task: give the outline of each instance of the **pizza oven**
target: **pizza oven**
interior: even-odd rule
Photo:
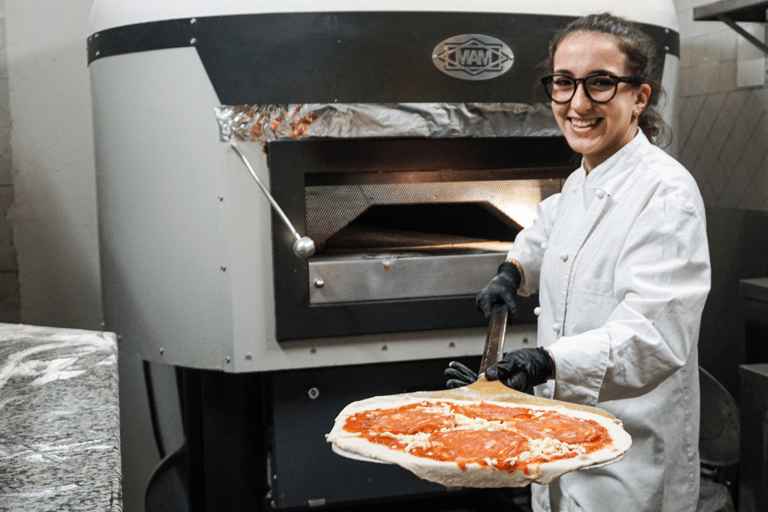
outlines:
[[[348,402],[368,396],[443,386],[442,368],[453,358],[472,362],[482,351],[487,321],[474,307],[474,296],[495,273],[518,231],[534,222],[537,202],[559,191],[563,181],[578,163],[558,129],[537,79],[548,41],[556,29],[583,12],[610,10],[639,20],[659,44],[658,62],[670,93],[674,90],[678,45],[673,2],[659,0],[641,10],[600,1],[568,2],[553,0],[527,6],[488,0],[472,3],[436,1],[335,2],[299,0],[284,2],[136,2],[94,1],[88,46],[94,116],[102,280],[105,327],[121,336],[121,357],[139,358],[156,375],[171,369],[180,376],[178,410],[183,423],[184,451],[190,470],[192,502],[223,510],[269,506],[275,509],[448,493],[388,467],[337,459],[323,440],[334,416]],[[536,296],[524,299],[516,323],[507,331],[507,348],[535,343]],[[140,408],[127,361],[121,379],[123,408]],[[124,452],[124,479],[147,480],[143,470]],[[130,434],[151,436],[147,415],[142,411]],[[154,386],[153,394],[175,395],[175,390]]]

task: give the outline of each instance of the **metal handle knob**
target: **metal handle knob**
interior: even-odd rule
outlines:
[[[229,144],[243,162],[258,185],[269,201],[273,208],[279,215],[292,234],[295,240],[293,247],[293,251],[297,256],[306,258],[314,254],[315,248],[314,242],[308,237],[301,237],[286,215],[269,192],[257,175],[250,163],[233,141]]]

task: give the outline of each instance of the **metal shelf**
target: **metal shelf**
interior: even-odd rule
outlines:
[[[746,22],[766,22],[766,9],[768,9],[768,0],[721,0],[713,3],[694,8],[693,17],[695,21],[720,21],[718,15],[724,15],[733,21]]]
[[[766,22],[766,11],[768,8],[768,0],[721,0],[716,2],[702,6],[694,8],[693,17],[694,21],[721,21],[727,25],[765,53],[768,54],[768,45],[756,38],[741,27],[735,22]]]

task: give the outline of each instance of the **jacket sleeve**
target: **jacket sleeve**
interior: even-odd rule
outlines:
[[[678,190],[653,195],[632,224],[618,257],[614,274],[613,291],[617,305],[601,326],[576,335],[562,337],[548,347],[555,356],[556,366],[555,398],[592,405],[597,402],[635,397],[647,393],[684,365],[697,341],[701,315],[710,286],[710,266],[703,205]]]
[[[537,217],[532,226],[519,232],[516,237],[512,247],[507,255],[507,259],[514,259],[520,263],[524,274],[524,279],[518,292],[521,296],[528,296],[539,290],[541,266],[543,255],[562,194],[555,194],[540,202],[537,208]]]

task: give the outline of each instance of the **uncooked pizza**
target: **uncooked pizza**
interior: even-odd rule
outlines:
[[[584,410],[576,410],[558,405],[543,406],[497,402],[444,399],[427,399],[402,395],[393,395],[373,398],[349,404],[339,415],[327,438],[336,452],[347,457],[397,464],[411,471],[421,478],[448,486],[487,487],[518,487],[534,482],[545,484],[563,474],[577,469],[620,459],[631,444],[631,439],[618,420]]]

